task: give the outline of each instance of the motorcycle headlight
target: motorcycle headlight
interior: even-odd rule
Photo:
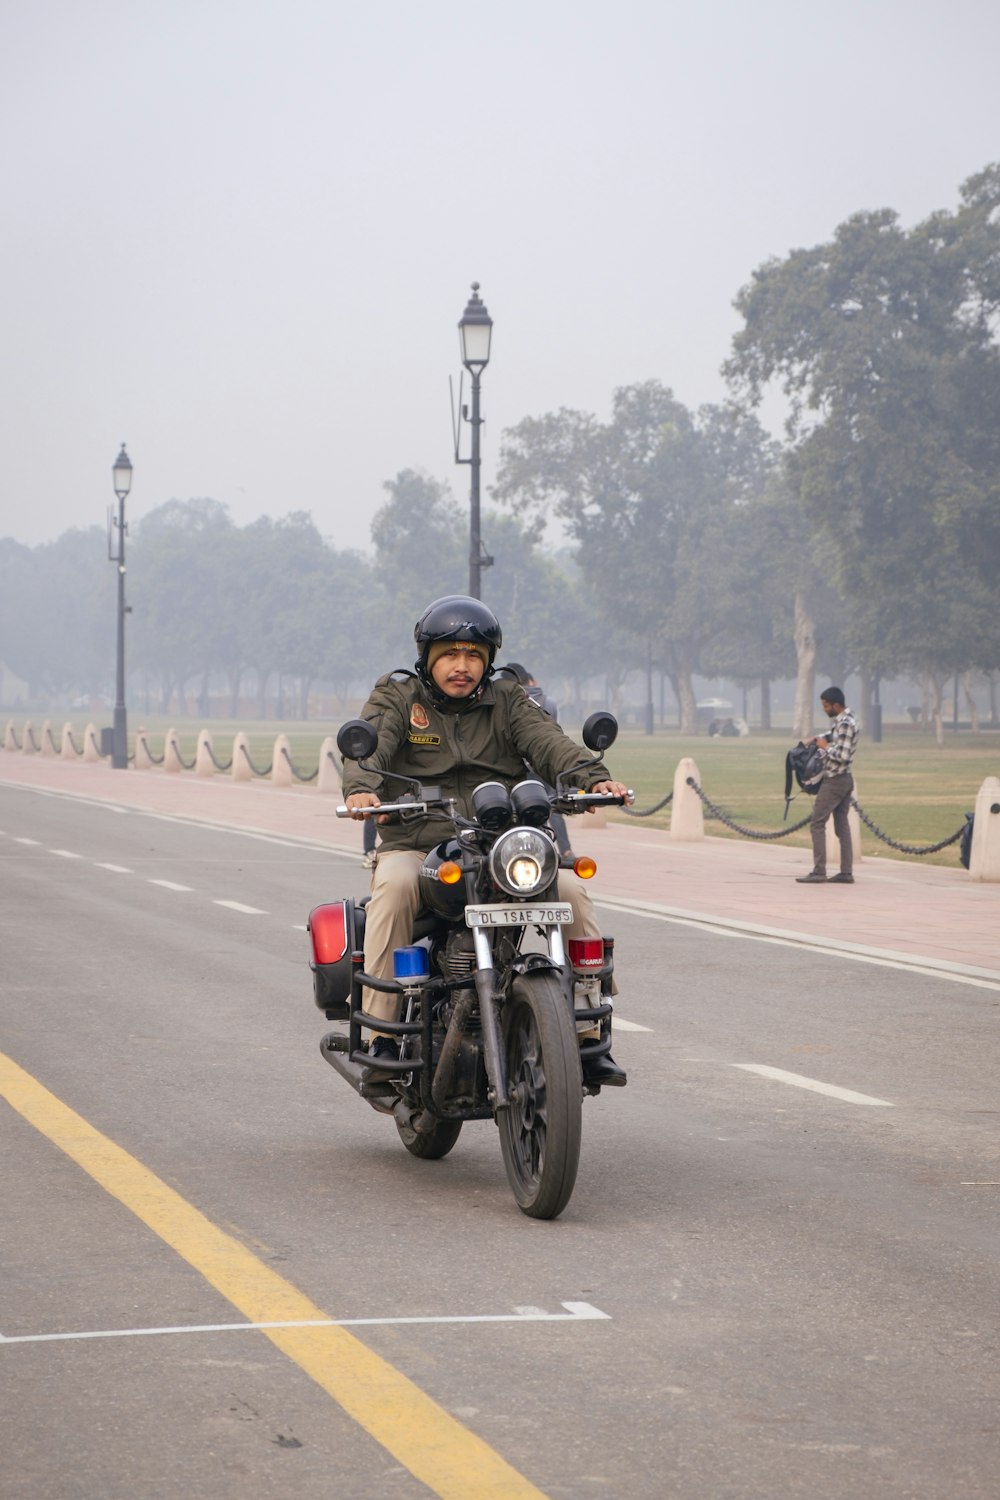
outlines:
[[[494,844],[489,857],[489,867],[492,878],[499,887],[514,896],[531,896],[547,888],[555,877],[558,867],[558,857],[552,838],[536,828],[517,827],[501,835]]]

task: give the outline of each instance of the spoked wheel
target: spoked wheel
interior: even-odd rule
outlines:
[[[463,1124],[462,1120],[438,1120],[429,1132],[417,1132],[397,1118],[395,1123],[401,1140],[411,1154],[425,1160],[438,1160],[447,1155],[456,1144]]]
[[[497,1114],[506,1173],[519,1208],[533,1218],[554,1218],[564,1209],[572,1193],[578,1168],[582,1119],[582,1081],[576,1030],[560,985],[549,973],[536,973],[518,977],[512,984],[511,998],[504,1010],[503,1035],[511,1104]]]

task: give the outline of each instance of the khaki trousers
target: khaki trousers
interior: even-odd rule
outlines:
[[[380,851],[372,877],[372,895],[366,910],[364,951],[365,971],[380,979],[391,979],[393,975],[393,949],[411,944],[414,919],[419,909],[418,873],[426,855],[418,851]],[[602,934],[590,896],[583,882],[570,871],[559,871],[558,898],[573,905],[574,922],[563,929],[564,943],[571,938],[598,937]],[[400,1019],[401,997],[365,988],[363,1002],[365,1012],[382,1019]]]
[[[851,772],[843,772],[823,780],[817,793],[810,824],[813,848],[814,872],[826,875],[827,858],[826,843],[826,825],[832,813],[835,832],[840,844],[840,873],[851,876],[853,865],[853,849],[848,816],[854,783]]]

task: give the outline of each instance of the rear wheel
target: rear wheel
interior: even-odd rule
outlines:
[[[410,1153],[419,1158],[427,1160],[437,1160],[447,1155],[457,1142],[463,1124],[461,1120],[438,1120],[429,1132],[419,1132],[404,1124],[397,1117],[396,1122],[398,1133],[402,1142]]]
[[[572,1193],[578,1168],[582,1123],[582,1080],[576,1031],[560,984],[548,973],[532,973],[515,978],[503,1015],[503,1037],[510,1096],[509,1106],[498,1113],[501,1147],[508,1179],[519,1207],[532,1218],[554,1218],[564,1209]]]

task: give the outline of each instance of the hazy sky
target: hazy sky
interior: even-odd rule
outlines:
[[[763,259],[824,240],[854,210],[893,206],[908,225],[957,202],[958,183],[1000,155],[1000,7],[995,0],[846,0],[824,5],[792,0],[420,0],[6,0],[0,15],[0,265],[5,311],[0,338],[0,533],[34,545],[74,525],[104,524],[114,458],[123,439],[136,466],[129,514],[136,518],[169,498],[214,497],[241,523],[304,508],[336,544],[364,547],[385,479],[419,466],[467,496],[469,470],[453,466],[447,376],[459,374],[457,324],[474,278],[495,321],[492,360],[484,376],[484,483],[491,481],[503,428],[564,405],[607,415],[613,388],[655,376],[691,407],[724,397],[719,369],[738,323],[731,300]]]

